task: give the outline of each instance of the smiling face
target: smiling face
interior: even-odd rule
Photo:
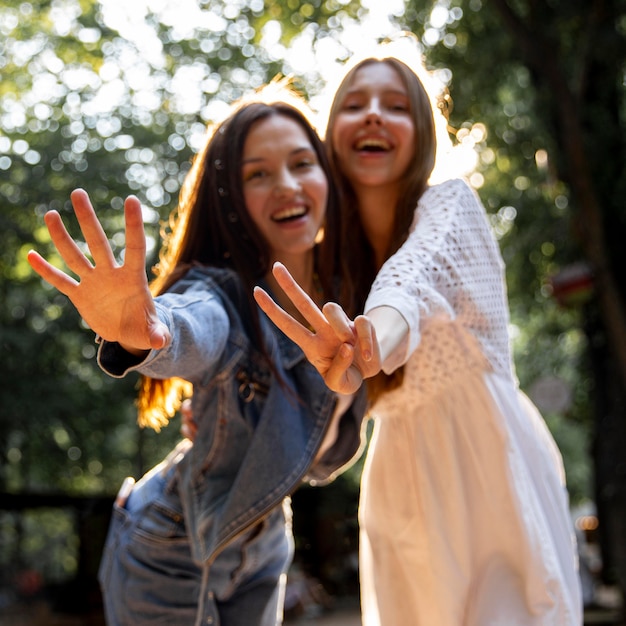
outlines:
[[[294,120],[284,115],[276,114],[260,120],[253,125],[245,140],[242,158],[243,195],[249,215],[268,243],[271,250],[272,261],[288,261],[294,256],[311,252],[324,219],[328,195],[328,182],[315,150],[303,128]]]
[[[382,187],[397,187],[413,158],[416,140],[409,95],[400,74],[387,63],[375,61],[359,67],[348,85],[340,102],[334,120],[330,138],[337,161],[342,172],[349,180],[357,193],[363,188]]]

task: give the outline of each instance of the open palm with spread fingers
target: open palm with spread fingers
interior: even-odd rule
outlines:
[[[126,251],[123,264],[117,264],[108,240],[85,191],[78,189],[70,194],[75,214],[94,262],[88,258],[68,233],[59,214],[55,211],[48,212],[44,218],[53,243],[68,268],[77,276],[78,280],[52,265],[35,251],[29,251],[28,260],[32,268],[44,279],[69,298],[89,327],[106,340],[118,342],[129,351],[136,353],[165,346],[169,340],[169,333],[166,326],[158,319],[152,295],[149,291],[145,267],[146,244],[140,202],[135,196],[128,197],[125,202]]]
[[[300,346],[309,361],[313,364],[324,379],[328,387],[337,392],[346,394],[355,392],[366,378],[374,375],[380,371],[380,355],[373,326],[365,316],[359,316],[352,321],[338,304],[331,302],[325,304],[321,310],[297,283],[286,268],[281,263],[275,263],[272,272],[278,283],[297,309],[310,325],[310,329],[304,326],[282,308],[260,287],[255,288],[255,298],[259,306],[278,327],[293,341]]]

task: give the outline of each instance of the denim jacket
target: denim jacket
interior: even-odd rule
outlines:
[[[177,481],[193,557],[200,564],[210,563],[226,545],[273,510],[305,480],[317,485],[331,480],[357,458],[361,450],[361,426],[365,408],[365,393],[359,392],[341,419],[336,442],[314,465],[314,461],[336,407],[336,397],[297,346],[293,343],[264,316],[260,316],[262,334],[277,371],[272,372],[251,340],[250,321],[242,315],[246,298],[239,277],[230,270],[197,267],[191,270],[166,293],[156,298],[157,314],[170,330],[172,340],[166,348],[152,351],[140,362],[113,343],[103,342],[98,353],[99,365],[112,376],[121,377],[134,370],[155,378],[180,377],[193,383],[192,408],[199,428],[193,443],[177,466]]]

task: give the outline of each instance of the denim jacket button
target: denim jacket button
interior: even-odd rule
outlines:
[[[255,388],[253,384],[249,382],[243,382],[239,388],[239,392],[240,396],[244,402],[249,403],[254,399],[255,393]]]

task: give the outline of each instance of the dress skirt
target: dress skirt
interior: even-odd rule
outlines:
[[[403,387],[384,396],[374,408],[375,424],[362,479],[360,510],[361,538],[361,589],[364,626],[582,626],[582,605],[576,564],[577,556],[561,457],[541,415],[510,377],[492,372],[472,338],[453,324],[444,324],[424,335],[420,348],[406,364]]]

